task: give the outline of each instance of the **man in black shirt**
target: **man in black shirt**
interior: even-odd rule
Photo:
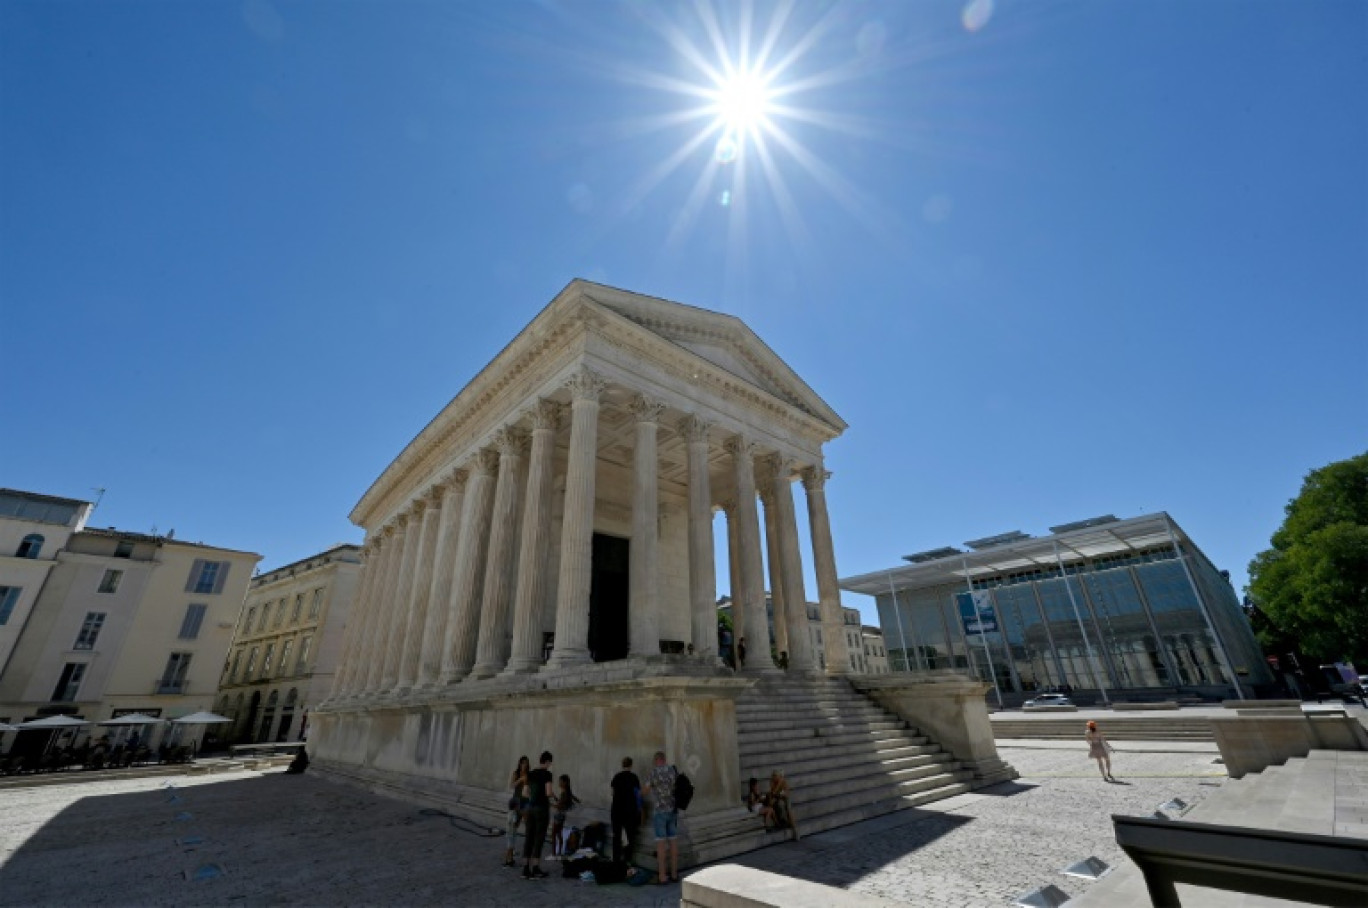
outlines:
[[[641,811],[640,780],[631,769],[633,762],[629,755],[621,760],[622,770],[611,779],[612,797],[610,815],[613,839],[612,854],[614,862],[623,861],[630,862],[637,840]],[[625,853],[621,846],[622,835],[625,831],[627,843]]]
[[[549,751],[541,753],[539,767],[528,774],[528,788],[530,793],[526,815],[526,836],[524,852],[525,866],[522,875],[524,879],[542,879],[548,876],[540,867],[541,852],[547,835],[551,800],[553,792],[552,755]]]

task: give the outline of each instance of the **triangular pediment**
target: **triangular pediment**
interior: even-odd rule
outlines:
[[[574,282],[586,298],[744,381],[828,424],[838,434],[846,428],[845,422],[770,348],[740,319],[730,315],[582,281]]]

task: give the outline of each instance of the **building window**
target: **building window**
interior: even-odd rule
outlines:
[[[285,618],[287,599],[282,599],[276,613],[275,626],[278,628],[282,626]],[[295,618],[292,618],[292,621],[296,620],[300,606],[301,597],[296,597],[295,612]]]
[[[249,653],[248,659],[244,674],[244,680],[248,682],[252,678],[256,663],[259,650],[259,647],[252,647]]]
[[[194,564],[187,584],[186,591],[198,594],[216,594],[222,592],[229,567],[229,562],[212,561],[197,559]]]
[[[268,602],[262,609],[261,619],[257,627],[257,633],[263,632],[268,622],[271,603]]]
[[[287,640],[283,645],[280,660],[280,674],[287,674],[289,670],[289,661],[293,644],[293,640]]]
[[[81,629],[73,646],[74,650],[89,650],[93,649],[107,614],[100,612],[89,612],[86,616]]]
[[[274,642],[266,646],[264,653],[261,675],[262,678],[269,677],[274,651]]]
[[[296,674],[303,674],[306,670],[306,664],[310,649],[312,636],[306,636],[302,638],[297,667],[296,668]]]
[[[308,613],[309,619],[316,619],[320,612],[324,589],[320,587],[314,590]]]
[[[21,558],[36,559],[38,558],[45,540],[44,536],[37,534],[30,534],[23,539],[16,553],[16,557]]]
[[[244,635],[251,633],[251,629],[256,613],[256,608],[254,607],[249,608],[244,622],[242,631]]]
[[[0,626],[7,624],[23,588],[10,586],[0,586]]]
[[[157,694],[183,694],[186,690],[186,678],[193,653],[172,653],[168,658],[163,674],[157,686]]]
[[[231,669],[229,673],[229,682],[235,682],[238,676],[242,654],[242,650],[240,648],[234,655]]]
[[[203,604],[189,604],[179,634],[179,639],[197,639],[207,607]]]
[[[130,541],[122,540],[116,544],[116,548],[114,553],[114,557],[125,558],[131,558],[134,548],[134,543]]]
[[[75,700],[86,669],[86,663],[68,663],[64,666],[51,699],[57,702],[71,701]]]
[[[111,594],[116,593],[124,573],[122,570],[106,569],[98,588],[99,593],[106,593]]]
[[[303,595],[301,594],[295,597],[293,608],[291,612],[290,623],[293,625],[299,622],[301,614],[303,602]]]

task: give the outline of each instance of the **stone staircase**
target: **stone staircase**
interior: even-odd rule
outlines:
[[[808,835],[972,790],[969,774],[934,742],[853,689],[846,680],[834,678],[804,679],[787,676],[763,679],[737,700],[738,745],[742,783],[754,775],[766,789],[771,771],[782,769],[793,791],[792,801],[801,834]],[[765,833],[758,819],[750,816],[748,828],[739,834],[755,839],[752,848],[787,838],[788,832]]]
[[[1139,717],[1121,717],[1111,716],[1099,720],[1099,726],[1109,740],[1156,740],[1213,741],[1214,737],[1210,722],[1203,717],[1183,717],[1169,712],[1158,715]],[[998,739],[1023,739],[1082,740],[1088,716],[1071,713],[1049,718],[1016,719],[992,717],[993,736]]]

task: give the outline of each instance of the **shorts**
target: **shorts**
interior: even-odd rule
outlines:
[[[677,837],[678,827],[678,810],[673,810],[653,812],[653,824],[655,838],[659,840],[671,839]]]

